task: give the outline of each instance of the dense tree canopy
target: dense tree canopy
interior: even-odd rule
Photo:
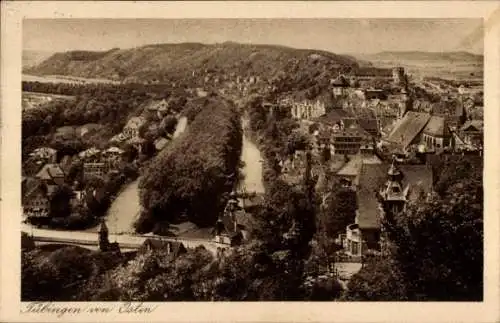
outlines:
[[[231,103],[218,98],[212,98],[189,126],[188,132],[183,136],[178,138],[171,146],[160,153],[144,171],[140,182],[141,196],[141,204],[144,210],[136,228],[141,232],[153,230],[152,225],[158,221],[175,221],[181,213],[186,213],[192,222],[204,226],[213,225],[224,204],[221,198],[225,192],[232,190],[238,172],[242,135],[239,115]]]

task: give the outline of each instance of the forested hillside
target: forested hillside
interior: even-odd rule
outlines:
[[[356,60],[350,56],[334,54],[326,51],[297,49],[272,45],[251,45],[232,43],[228,43],[209,45],[194,43],[183,43],[179,44],[166,44],[150,45],[129,49],[114,49],[103,52],[73,51],[55,54],[35,67],[27,68],[24,72],[28,74],[39,75],[67,75],[83,77],[102,78],[129,81],[145,80],[161,82],[188,75],[197,77],[202,74],[209,73],[218,73],[222,76],[229,76],[233,75],[246,76],[257,75],[264,78],[273,78],[281,72],[297,72],[305,70],[331,73],[336,76],[339,71],[348,71],[360,68]]]

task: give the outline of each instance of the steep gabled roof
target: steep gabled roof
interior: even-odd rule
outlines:
[[[432,136],[443,137],[449,136],[450,134],[447,123],[445,117],[439,116],[431,116],[431,117],[428,122],[423,131],[424,133]]]
[[[380,228],[378,202],[376,192],[381,188],[388,179],[387,174],[390,167],[388,164],[362,164],[358,182],[357,196],[358,210],[358,223],[361,228]],[[408,199],[413,200],[418,198],[420,193],[431,193],[433,185],[433,175],[432,168],[426,165],[397,165],[396,169],[402,173],[402,186],[409,189],[409,194]]]
[[[408,146],[424,128],[429,120],[431,116],[429,114],[410,111],[411,112],[406,113],[404,117],[396,123],[395,127],[385,140],[389,142],[397,144],[404,148]]]
[[[354,177],[359,175],[363,162],[362,156],[358,154],[357,154],[346,163],[336,174],[336,175],[341,176],[345,176]]]
[[[47,164],[43,166],[43,167],[36,175],[37,179],[48,180],[55,178],[59,178],[64,177],[64,173],[60,166],[56,164]]]
[[[355,118],[351,114],[346,111],[342,109],[332,109],[330,112],[316,119],[316,121],[324,124],[332,126],[341,121],[343,121],[346,119]]]
[[[476,132],[477,131],[483,131],[484,126],[484,122],[481,120],[469,120],[464,123],[460,130],[463,131],[469,130],[470,128],[474,128]]]
[[[388,164],[362,164],[358,182],[358,188],[356,192],[358,208],[357,221],[358,224],[361,229],[375,229],[380,228],[378,202],[376,193],[387,179],[387,174]]]
[[[27,177],[23,186],[22,199],[23,203],[28,199],[35,193],[39,191],[44,191],[42,192],[46,193],[46,189],[45,187],[39,179],[33,178]]]
[[[358,121],[359,125],[365,130],[369,132],[372,131],[378,131],[378,124],[377,119],[359,118]]]
[[[330,83],[336,87],[347,87],[349,86],[349,82],[347,81],[343,75],[341,75]]]
[[[411,200],[418,198],[419,192],[427,193],[425,194],[432,192],[433,182],[433,176],[432,167],[425,165],[398,165],[399,170],[403,173],[403,186],[405,187],[409,186],[410,189],[408,198]]]

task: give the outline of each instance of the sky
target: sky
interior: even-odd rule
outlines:
[[[482,34],[482,19],[336,19],[26,19],[23,23],[23,49],[28,50],[46,51],[89,50],[107,50],[113,48],[131,48],[147,44],[166,43],[196,42],[209,44],[230,41],[245,43],[282,45],[298,48],[320,49],[337,53],[364,54],[386,51],[468,51],[474,53],[483,53],[482,36],[477,43],[469,41]]]

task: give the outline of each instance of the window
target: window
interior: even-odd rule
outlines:
[[[398,186],[393,186],[392,189],[392,193],[399,193],[400,191],[400,190]]]
[[[355,255],[357,255],[359,252],[359,243],[357,242],[352,241],[351,245],[352,249],[351,247],[351,253]]]

